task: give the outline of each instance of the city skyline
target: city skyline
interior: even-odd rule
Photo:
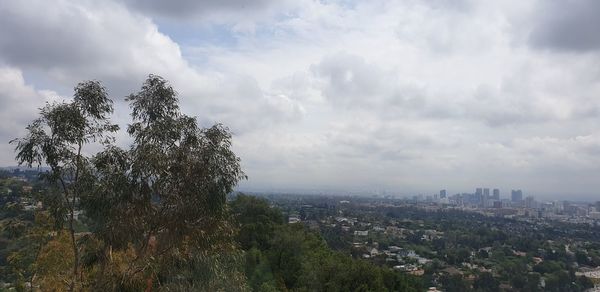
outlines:
[[[0,0],[0,291],[394,291],[461,292],[508,291],[600,291],[600,0],[376,0],[370,1],[348,0]]]
[[[442,191],[446,192],[446,196],[450,196],[458,194],[476,194],[478,188],[485,189],[485,187],[475,187],[468,189],[455,190],[441,189],[438,191],[426,191],[404,192],[386,189],[377,188],[371,189],[333,189],[301,188],[279,188],[261,187],[255,188],[241,187],[237,187],[236,191],[255,193],[290,194],[310,194],[333,195],[349,195],[370,196],[375,195],[388,196],[386,195],[402,198],[409,198],[416,195],[425,197],[429,196],[432,197],[436,195],[441,196]],[[499,192],[500,199],[507,199],[512,201],[512,192],[516,191],[521,192],[522,200],[527,196],[532,196],[543,200],[552,201],[570,201],[593,202],[598,201],[598,197],[593,195],[584,195],[569,193],[560,194],[546,193],[529,193],[525,196],[522,189],[508,188],[503,192],[501,188],[496,187],[488,188],[493,191],[490,197],[493,197],[495,190]],[[18,168],[24,170],[36,170],[36,167],[31,168],[22,166],[0,166],[0,169],[13,169]],[[42,166],[42,170],[48,170]]]

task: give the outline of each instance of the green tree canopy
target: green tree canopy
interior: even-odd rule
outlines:
[[[75,211],[79,208],[78,204],[80,199],[90,188],[94,178],[93,170],[90,164],[91,157],[85,155],[84,146],[94,142],[99,142],[107,145],[113,141],[110,134],[118,130],[118,126],[110,123],[109,116],[113,112],[112,102],[108,97],[106,90],[98,81],[88,81],[78,84],[75,88],[75,93],[72,101],[59,103],[47,104],[40,111],[39,117],[26,127],[28,134],[24,137],[10,142],[16,144],[17,161],[30,167],[34,165],[44,165],[50,167],[50,171],[46,172],[44,178],[58,191],[59,195],[53,197],[49,204],[52,208],[51,213],[55,215],[56,224],[61,226],[64,221],[68,221],[68,228],[74,258],[73,263],[72,278],[68,284],[70,290],[76,289],[81,281],[79,266],[79,247],[76,240],[74,225]]]
[[[73,101],[47,105],[40,111],[40,117],[27,127],[27,137],[15,140],[18,162],[29,165],[46,165],[51,168],[44,177],[61,193],[50,206],[55,206],[57,222],[68,219],[71,242],[73,249],[73,276],[68,285],[71,290],[87,287],[112,290],[139,290],[155,286],[213,290],[231,284],[237,288],[244,287],[231,265],[237,257],[233,240],[234,229],[229,224],[226,196],[245,175],[241,169],[240,160],[231,149],[231,132],[221,124],[205,128],[199,127],[196,119],[180,113],[177,94],[167,81],[157,75],[150,75],[144,83],[140,91],[127,97],[131,110],[132,123],[126,128],[133,141],[128,149],[119,148],[110,134],[118,130],[118,126],[111,123],[112,103],[102,85],[94,80],[77,85]],[[77,236],[73,224],[74,213],[83,210],[92,231],[92,237]],[[93,155],[84,155],[83,146],[98,141],[104,149]],[[85,267],[79,266],[84,251]]]

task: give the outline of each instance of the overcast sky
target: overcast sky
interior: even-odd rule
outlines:
[[[541,198],[600,198],[600,0],[504,1],[336,1],[280,0],[80,1],[0,1],[0,165],[14,165],[14,154],[8,141],[23,134],[25,126],[46,101],[71,99],[73,87],[82,80],[101,79],[118,106],[113,118],[125,127],[129,118],[124,96],[137,90],[150,72],[167,78],[179,93],[183,112],[196,117],[205,126],[221,121],[235,132],[234,146],[250,179],[239,186],[246,190],[332,191],[384,191],[401,194],[431,194],[445,187],[449,193],[470,192],[479,186],[500,188],[505,198],[513,187]],[[123,147],[129,142],[123,132],[118,137]]]

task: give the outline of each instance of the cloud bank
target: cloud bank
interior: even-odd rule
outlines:
[[[600,63],[600,38],[597,33],[599,6],[596,1],[504,1],[496,3],[473,1],[234,1],[125,1],[27,1],[0,1],[0,143],[0,162],[5,165],[15,164],[8,141],[19,135],[45,101],[69,99],[77,82],[89,79],[102,80],[117,103],[115,119],[123,125],[128,122],[128,108],[122,98],[137,89],[150,72],[168,78],[180,94],[183,112],[197,117],[203,125],[222,122],[235,131],[234,145],[250,178],[240,188],[255,190],[328,190],[428,194],[444,188],[452,192],[472,191],[477,186],[500,187],[505,195],[513,187],[541,197],[593,197],[600,187],[596,177],[600,172]]]

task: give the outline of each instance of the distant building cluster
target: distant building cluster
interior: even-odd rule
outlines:
[[[449,196],[446,189],[439,190],[439,194],[435,194],[431,196],[424,197],[420,195],[412,197],[414,201],[426,201],[452,205],[472,207],[483,208],[501,208],[517,206],[522,206],[523,202],[522,198],[523,194],[522,190],[511,190],[511,200],[501,198],[501,194],[500,189],[496,188],[492,189],[488,188],[480,187],[475,189],[475,193],[462,193]]]
[[[538,201],[532,195],[525,196],[523,190],[519,189],[513,189],[510,193],[510,198],[502,198],[500,189],[496,188],[476,187],[473,193],[459,193],[449,196],[447,190],[443,189],[431,196],[416,195],[412,197],[412,202],[415,203],[435,204],[467,209],[475,209],[480,211],[486,213],[508,217],[518,217],[541,218],[577,223],[587,223],[600,221],[600,201],[592,204],[581,202],[557,201]]]

